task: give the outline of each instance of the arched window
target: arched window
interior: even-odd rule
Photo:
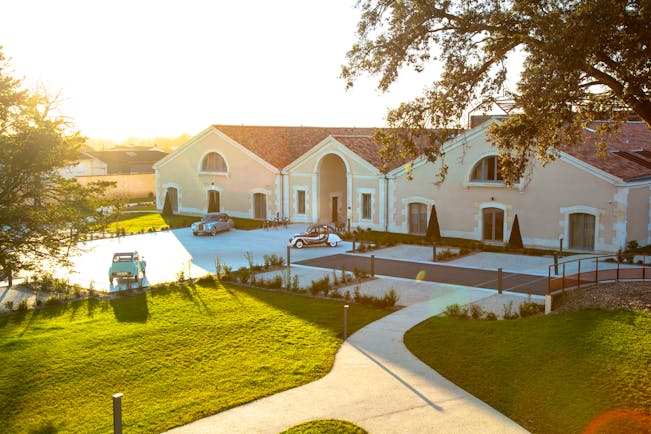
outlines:
[[[202,162],[201,169],[202,172],[212,172],[223,173],[227,172],[227,168],[226,163],[224,159],[221,155],[216,152],[211,152],[204,157]]]
[[[427,231],[427,205],[423,203],[409,203],[409,233],[413,234],[424,235]]]
[[[470,178],[470,182],[502,182],[502,177],[499,171],[499,161],[498,156],[489,156],[482,159],[473,167]]]

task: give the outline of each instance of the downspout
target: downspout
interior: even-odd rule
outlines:
[[[282,170],[280,170],[280,192],[281,190],[280,200],[281,218],[283,219],[285,218],[284,197],[284,174]]]
[[[388,232],[389,218],[389,183],[388,185],[389,179],[387,175],[388,174],[384,174],[385,186],[385,201],[384,199],[385,205],[385,232]]]

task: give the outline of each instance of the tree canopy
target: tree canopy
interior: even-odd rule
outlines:
[[[80,147],[85,140],[79,133],[70,130],[69,123],[65,117],[57,113],[57,98],[50,95],[43,89],[33,90],[24,89],[20,80],[12,77],[8,62],[3,55],[0,46],[0,229],[0,271],[7,272],[33,268],[45,260],[66,262],[68,255],[76,249],[78,243],[98,223],[94,217],[103,191],[108,184],[96,183],[85,187],[72,180],[63,178],[58,170],[78,161]]]
[[[434,144],[423,150],[431,162],[442,156],[439,146],[449,135],[449,128],[461,128],[463,115],[472,109],[487,111],[501,98],[507,97],[512,103],[511,116],[490,129],[491,141],[499,148],[501,169],[506,180],[515,180],[523,174],[531,158],[535,156],[544,163],[555,158],[560,147],[575,144],[583,128],[592,121],[600,119],[622,120],[632,112],[651,126],[651,2],[644,0],[361,0],[358,5],[362,13],[357,30],[358,40],[347,54],[347,64],[342,67],[342,75],[349,88],[362,73],[377,76],[379,89],[385,91],[395,82],[404,68],[413,68],[421,73],[429,63],[441,62],[442,72],[420,96],[389,111],[386,123],[402,133],[392,133],[379,137],[388,144],[394,143],[402,157],[413,157],[423,152],[413,138],[426,134],[431,136]],[[523,69],[515,90],[508,89],[507,74],[510,59],[517,51],[524,54]]]

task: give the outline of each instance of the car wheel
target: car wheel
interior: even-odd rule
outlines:
[[[305,245],[303,241],[301,240],[297,240],[295,244],[295,247],[299,249],[302,249],[304,246]]]
[[[194,237],[195,236],[198,236],[198,232],[193,232]]]
[[[217,230],[216,226],[213,226],[211,229],[211,235],[216,236],[218,231]]]
[[[330,247],[336,247],[338,243],[336,241],[332,241],[328,243]]]

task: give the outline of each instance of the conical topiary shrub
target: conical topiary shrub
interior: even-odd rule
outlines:
[[[516,215],[513,224],[508,244],[510,248],[514,248],[521,249],[523,248],[523,243],[517,213]]]
[[[435,205],[433,205],[432,208],[429,221],[425,239],[428,241],[438,241],[441,237],[439,224],[436,211]]]

